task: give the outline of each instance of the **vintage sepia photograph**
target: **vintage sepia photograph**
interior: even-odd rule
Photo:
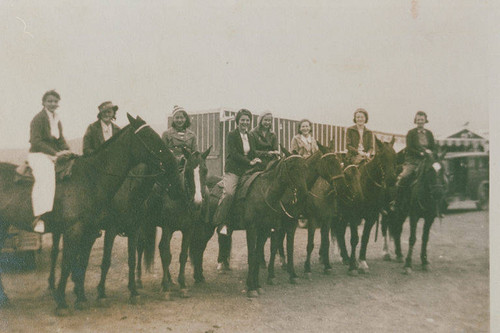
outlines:
[[[500,229],[490,222],[490,164],[490,136],[495,147],[494,116],[500,44],[495,16],[500,4],[476,0],[402,0],[180,1],[124,1],[2,0],[0,4],[0,261],[0,332],[494,332],[500,329],[498,280],[498,246],[491,248]],[[492,222],[499,212],[493,199]]]

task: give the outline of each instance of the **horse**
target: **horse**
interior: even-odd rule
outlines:
[[[330,229],[330,221],[336,213],[336,206],[335,201],[340,196],[356,197],[362,193],[359,184],[359,174],[356,169],[350,169],[346,172],[343,171],[341,163],[337,155],[323,147],[323,151],[319,151],[306,159],[306,175],[309,194],[307,198],[305,215],[308,219],[308,233],[307,258],[304,265],[306,274],[310,277],[311,271],[310,259],[314,244],[314,234],[317,227],[321,227],[321,238],[320,256],[326,273],[332,268],[329,262],[329,241],[328,236]],[[284,237],[287,236],[287,269],[290,275],[289,282],[294,283],[296,276],[293,265],[293,252],[294,236],[297,225],[297,221],[289,214],[283,214],[283,228],[279,229],[271,243],[271,255],[268,270],[268,284],[274,284],[274,263],[276,252],[279,246],[283,244]],[[314,157],[319,154],[319,159]],[[272,246],[277,242],[278,246]]]
[[[187,260],[189,247],[195,228],[196,222],[205,218],[206,214],[208,193],[206,182],[208,171],[206,164],[206,159],[210,152],[211,146],[205,152],[190,152],[183,148],[183,152],[185,161],[181,177],[189,205],[187,211],[185,206],[168,192],[160,197],[156,195],[154,195],[148,199],[147,204],[149,207],[147,218],[149,222],[144,228],[145,235],[148,235],[147,242],[154,244],[156,237],[156,226],[162,227],[162,234],[159,248],[163,271],[163,276],[161,284],[164,298],[167,300],[171,300],[171,292],[172,278],[169,269],[172,257],[170,246],[172,236],[175,231],[182,231],[182,239],[181,250],[179,258],[180,265],[178,281],[182,298],[189,296],[185,281],[185,268]],[[142,247],[137,255],[142,256]],[[137,271],[141,271],[141,267],[138,264]],[[147,255],[153,257],[152,252]],[[152,250],[154,254],[154,246]]]
[[[359,257],[360,262],[359,267],[359,273],[365,273],[369,272],[369,268],[366,262],[366,254],[370,233],[373,226],[378,219],[380,210],[383,205],[387,185],[391,185],[395,183],[395,162],[396,154],[393,148],[394,140],[394,136],[390,143],[382,142],[376,139],[376,153],[373,159],[365,163],[358,166],[347,166],[347,168],[356,167],[360,170],[360,181],[363,194],[363,199],[359,201],[350,201],[338,200],[340,217],[332,223],[338,243],[343,261],[349,263],[349,273],[353,275],[356,274],[358,267],[356,257],[356,250],[359,240],[358,231],[358,227],[362,219],[365,220]],[[351,232],[351,256],[348,255],[345,243],[345,231],[348,224]]]
[[[421,252],[420,256],[422,265],[422,270],[427,272],[429,264],[427,257],[427,246],[429,239],[430,229],[435,219],[439,214],[444,196],[444,186],[445,182],[442,164],[431,156],[428,156],[421,161],[416,173],[415,181],[410,185],[410,189],[405,195],[402,201],[402,208],[392,213],[392,222],[389,226],[392,235],[394,239],[396,253],[397,257],[403,257],[401,249],[401,239],[402,228],[407,216],[409,216],[410,226],[409,249],[406,258],[404,268],[406,274],[412,274],[412,258],[413,250],[416,240],[416,230],[418,222],[420,218],[424,218],[424,224],[422,238]]]
[[[42,216],[48,231],[63,233],[64,243],[61,277],[54,295],[57,305],[56,314],[65,315],[69,313],[65,295],[67,280],[71,272],[75,286],[74,291],[77,296],[75,306],[78,309],[88,308],[88,303],[84,289],[84,279],[92,246],[100,228],[98,219],[102,209],[108,205],[123,182],[131,168],[143,161],[155,172],[163,173],[171,188],[181,194],[178,177],[173,173],[176,164],[173,154],[166,149],[165,145],[157,133],[152,130],[140,117],[134,118],[127,114],[129,124],[92,154],[88,156],[76,158],[72,170],[72,176],[67,180],[57,184],[53,211]],[[21,229],[30,230],[33,217],[31,206],[31,185],[19,185],[14,183],[15,165],[3,163],[0,166],[0,251],[5,239],[7,229],[11,224]],[[0,279],[0,304],[5,305],[9,302]]]
[[[245,198],[238,198],[237,192],[231,215],[232,221],[229,226],[233,230],[246,230],[248,256],[247,297],[257,297],[263,290],[259,283],[259,255],[262,251],[266,240],[271,230],[280,227],[284,195],[287,190],[291,190],[292,196],[291,200],[299,206],[304,204],[307,191],[305,172],[305,161],[301,156],[293,155],[282,159],[270,165],[267,169],[257,176],[249,188]],[[204,228],[199,228],[197,234],[192,243],[192,249],[190,253],[194,267],[194,273],[195,281],[200,282],[205,281],[202,272],[203,252],[209,239],[213,233],[214,227],[211,222],[209,227],[207,222]],[[209,203],[210,209],[210,219],[213,220],[213,215],[218,203],[218,198],[221,193],[219,186],[214,186],[211,192]],[[219,237],[229,238],[231,234]],[[224,254],[229,254],[229,251],[224,251]]]
[[[135,252],[137,245],[138,231],[142,225],[142,219],[145,212],[143,203],[151,191],[155,181],[155,175],[149,175],[148,166],[142,163],[132,169],[115,195],[109,207],[105,207],[102,212],[100,218],[102,227],[105,231],[103,256],[101,266],[101,277],[97,288],[98,292],[98,302],[104,306],[106,302],[107,298],[105,291],[105,282],[111,263],[111,257],[114,240],[118,234],[126,235],[128,242],[128,246],[129,282],[128,286],[130,293],[130,303],[136,304],[139,296],[135,282],[135,277],[134,273],[135,265]],[[54,232],[51,254],[51,267],[49,279],[49,290],[55,290],[55,267],[57,260],[61,232]]]

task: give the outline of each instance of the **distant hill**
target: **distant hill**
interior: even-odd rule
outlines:
[[[22,148],[20,149],[0,149],[0,162],[6,162],[15,164],[19,164],[23,163],[27,159],[27,155],[30,148]],[[83,138],[74,139],[68,140],[68,144],[70,147],[71,151],[78,154],[82,154],[83,150],[82,149],[82,144]]]

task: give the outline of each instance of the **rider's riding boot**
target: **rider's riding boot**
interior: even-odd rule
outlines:
[[[228,196],[225,196],[219,204],[216,210],[214,215],[213,222],[217,227],[217,232],[223,235],[227,235],[228,233],[226,223],[232,203],[232,197]]]
[[[399,180],[396,184],[396,197],[390,204],[390,211],[393,212],[400,211],[401,209],[401,205],[403,198],[402,198],[404,193],[403,192],[403,186],[401,185],[400,184]]]
[[[41,218],[41,216],[36,216],[34,221],[32,223],[32,227],[35,233],[39,233],[41,234],[45,233],[45,226],[44,222]]]

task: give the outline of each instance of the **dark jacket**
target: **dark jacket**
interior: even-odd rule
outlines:
[[[266,154],[270,151],[278,151],[278,142],[276,134],[272,131],[268,132],[266,136],[264,136],[264,132],[260,130],[259,125],[250,131],[249,135],[251,135],[255,144],[255,148],[256,156],[260,158],[264,162],[266,163],[273,159],[273,158]]]
[[[89,125],[84,136],[83,141],[83,154],[88,155],[96,150],[105,142],[102,130],[101,120],[97,120],[97,121]],[[113,136],[120,131],[120,127],[113,123],[111,123],[112,127],[112,136]]]
[[[253,136],[248,133],[248,137],[250,146],[250,150],[247,156],[244,155],[243,147],[243,143],[238,128],[228,133],[227,138],[227,155],[225,167],[225,172],[235,174],[240,177],[243,173],[251,168],[250,163],[256,156],[255,146],[255,142]]]
[[[418,137],[418,128],[414,128],[407,133],[406,140],[406,161],[413,161],[421,159],[425,156],[425,149],[430,149],[434,154],[436,148],[433,134],[429,129],[424,129],[426,137],[428,142],[428,146],[424,147],[420,145]]]
[[[346,143],[349,156],[354,156],[358,155],[358,148],[360,140],[360,136],[356,125],[347,128],[346,139]],[[363,144],[364,152],[369,153],[373,153],[374,148],[373,141],[373,134],[370,130],[365,127],[363,133]]]
[[[180,135],[178,131],[172,127],[166,131],[162,134],[162,138],[168,148],[171,149],[175,157],[179,158],[183,156],[182,147],[187,148],[191,152],[197,151],[197,141],[196,134],[192,131],[186,128],[184,135]]]
[[[61,121],[58,122],[59,138],[57,139],[51,135],[50,124],[46,111],[42,110],[32,120],[30,124],[30,142],[31,146],[29,151],[34,153],[39,152],[54,156],[57,152],[65,150],[70,150],[63,135]]]

